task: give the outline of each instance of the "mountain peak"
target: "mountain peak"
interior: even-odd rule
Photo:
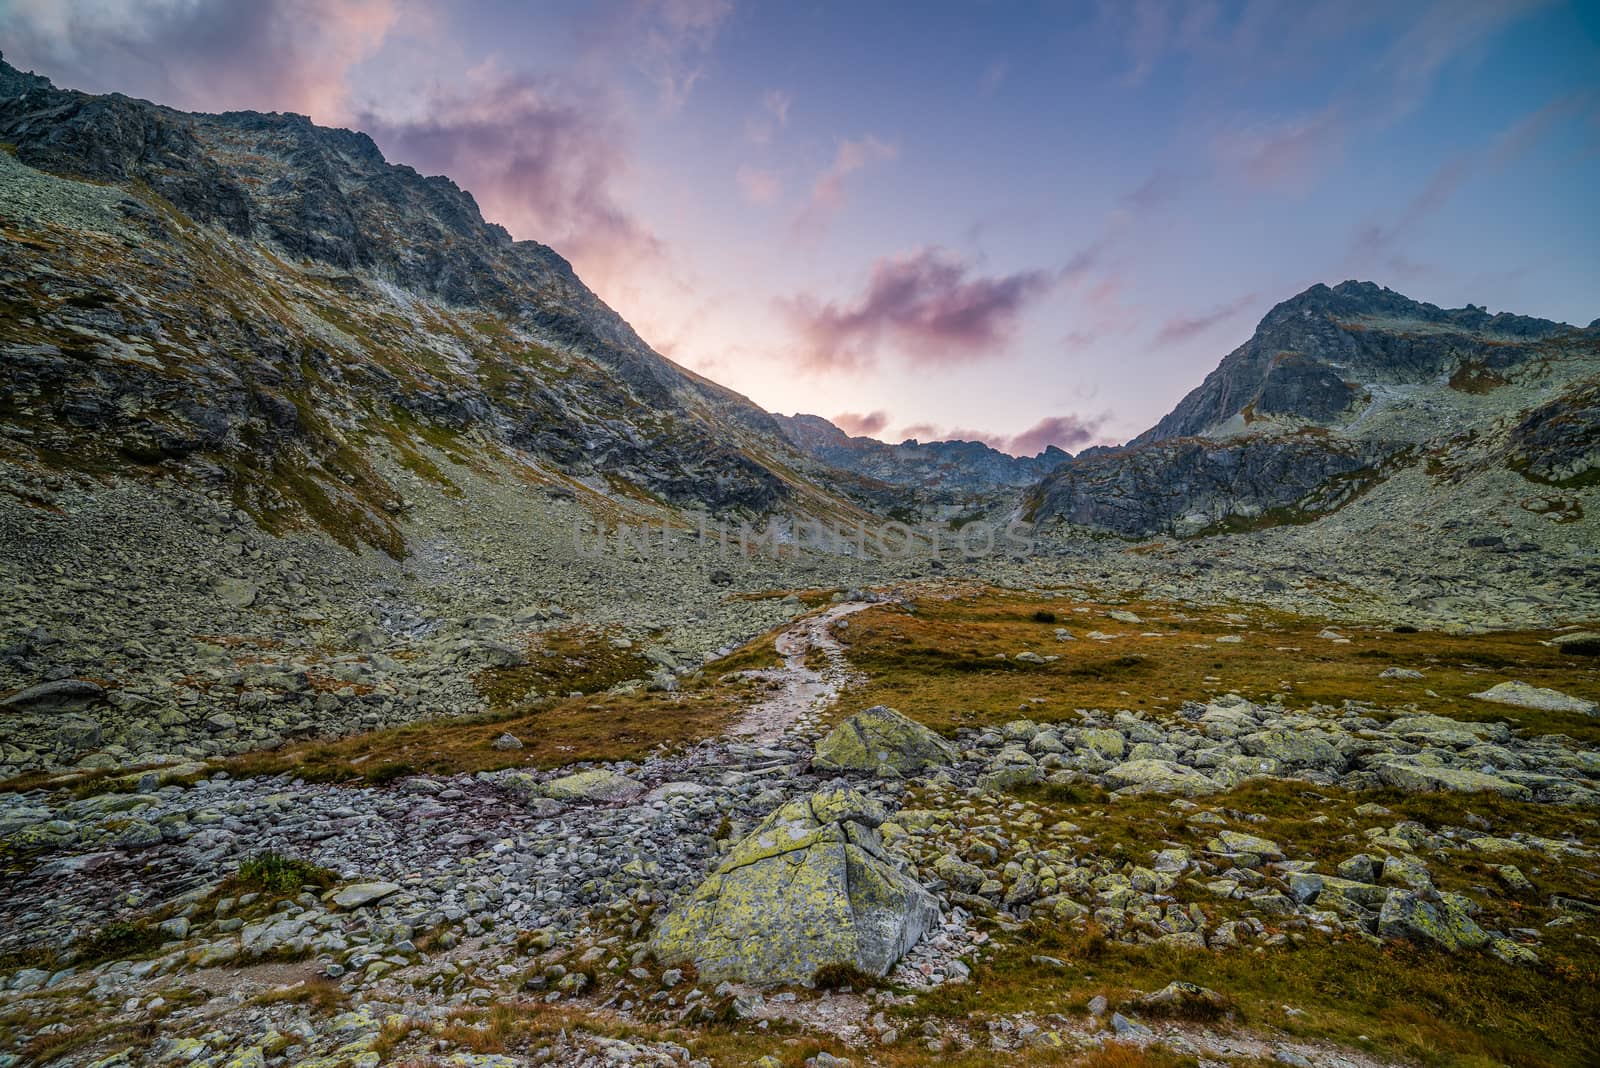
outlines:
[[[1491,314],[1481,305],[1446,310],[1369,281],[1347,280],[1332,286],[1319,283],[1274,306],[1262,319],[1250,339],[1232,352],[1157,425],[1129,443],[1139,445],[1174,437],[1204,435],[1226,426],[1236,429],[1258,417],[1280,417],[1292,423],[1327,426],[1347,418],[1369,385],[1418,385],[1457,371],[1467,354],[1493,343],[1497,360],[1515,361],[1531,357],[1543,341],[1574,329],[1565,324],[1506,313]]]

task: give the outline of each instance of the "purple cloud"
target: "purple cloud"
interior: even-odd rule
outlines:
[[[1249,307],[1255,300],[1255,294],[1251,293],[1197,316],[1175,316],[1168,319],[1157,333],[1154,343],[1159,347],[1187,341],[1234,317]]]
[[[913,364],[951,364],[992,358],[1004,350],[1024,309],[1052,286],[1051,274],[1039,270],[992,277],[972,274],[972,265],[938,248],[926,248],[912,254],[878,260],[863,294],[849,303],[820,302],[807,294],[779,303],[802,336],[802,363],[813,369],[853,368],[870,363],[881,343],[893,346]]]
[[[934,424],[920,423],[903,426],[899,432],[900,439],[914,439],[924,443],[938,441],[978,441],[1007,454],[1020,457],[1035,456],[1052,445],[1070,452],[1096,440],[1109,416],[1103,415],[1091,417],[1072,415],[1046,417],[1020,433],[1010,434],[957,427],[942,427]]]
[[[389,157],[431,174],[447,174],[475,195],[487,217],[503,224],[518,237],[535,239],[557,247],[584,271],[604,279],[641,257],[658,257],[663,251],[657,239],[618,200],[612,189],[629,167],[628,135],[608,102],[553,81],[526,76],[507,76],[462,93],[436,88],[421,119],[396,119],[368,111],[357,119]]]
[[[771,204],[778,199],[782,192],[782,179],[778,172],[742,164],[736,171],[735,178],[743,196],[750,203],[760,205]]]
[[[889,419],[888,413],[880,409],[867,413],[844,412],[834,416],[831,421],[842,430],[853,436],[861,436],[876,437],[887,426]]]
[[[1075,415],[1044,418],[1033,426],[1010,438],[1001,450],[1017,456],[1034,456],[1052,445],[1071,452],[1094,440],[1107,417],[1101,416],[1086,419]]]

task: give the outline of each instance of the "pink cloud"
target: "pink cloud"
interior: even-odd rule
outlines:
[[[1104,416],[1085,419],[1075,415],[1044,418],[1033,426],[1010,438],[1001,450],[1017,456],[1033,456],[1052,445],[1068,451],[1076,450],[1094,440],[1105,420]]]
[[[1226,129],[1212,138],[1212,153],[1222,167],[1233,171],[1249,185],[1266,189],[1289,189],[1305,187],[1335,162],[1342,153],[1349,130],[1335,108],[1275,123],[1266,123]]]
[[[812,234],[826,227],[842,207],[845,200],[845,179],[873,163],[891,161],[899,157],[898,145],[868,134],[858,139],[843,139],[837,144],[833,160],[827,168],[818,175],[812,186],[808,203],[795,221],[795,230],[803,235]]]
[[[777,172],[741,164],[735,175],[736,181],[745,199],[752,204],[767,205],[776,201],[782,193],[782,180]]]
[[[607,101],[577,92],[568,85],[527,76],[498,76],[464,93],[436,88],[420,119],[404,120],[366,112],[358,120],[390,158],[410,164],[425,173],[449,175],[475,196],[487,217],[505,225],[517,237],[535,239],[560,249],[592,284],[663,253],[659,241],[620,202],[613,188],[630,167],[627,131]]]
[[[1251,293],[1201,314],[1193,316],[1175,316],[1168,319],[1162,326],[1155,338],[1155,346],[1165,346],[1187,341],[1234,317],[1248,308],[1255,300],[1255,294]]]
[[[145,96],[179,108],[209,111],[244,109],[295,111],[326,124],[348,119],[350,68],[373,55],[404,20],[411,33],[425,32],[430,17],[398,0],[261,0],[240,4],[157,3],[144,5],[91,3],[71,0],[17,0],[8,7],[6,53],[11,62],[39,68],[64,86],[102,92],[115,91]]]
[[[880,409],[865,414],[850,412],[841,413],[832,417],[832,422],[851,436],[862,436],[877,437],[887,425],[889,420],[888,414]]]
[[[864,293],[849,303],[821,302],[806,294],[779,304],[802,336],[802,363],[813,369],[860,367],[871,362],[881,344],[891,345],[914,364],[952,364],[994,358],[1004,351],[1025,308],[1050,288],[1051,276],[1045,271],[1028,271],[993,277],[972,274],[972,265],[938,248],[926,248],[912,254],[882,259],[875,264]]]
[[[1007,454],[1020,457],[1034,457],[1051,445],[1071,452],[1096,440],[1108,416],[1083,417],[1076,415],[1045,417],[1021,432],[1012,434],[957,427],[951,428],[928,423],[918,423],[902,427],[899,432],[901,439],[915,439],[923,443],[939,441],[978,441]]]

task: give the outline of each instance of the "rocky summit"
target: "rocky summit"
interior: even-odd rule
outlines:
[[[125,96],[80,93],[0,64],[0,1066],[757,1065],[1411,1066],[1593,1064],[1600,981],[1600,328],[1421,303],[1369,282],[1317,285],[1279,304],[1169,415],[1125,445],[1012,457],[976,441],[878,443],[813,416],[779,417],[656,352],[549,246],[509,236],[455,182],[388,161],[371,138],[284,113],[193,114]]]

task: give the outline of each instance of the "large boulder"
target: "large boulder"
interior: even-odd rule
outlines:
[[[1344,765],[1345,761],[1332,736],[1320,730],[1274,728],[1242,736],[1240,743],[1246,753],[1276,760],[1284,765],[1339,769]]]
[[[1553,689],[1536,687],[1524,682],[1514,680],[1497,684],[1485,691],[1472,694],[1474,698],[1490,702],[1543,711],[1572,712],[1593,715],[1600,713],[1600,705],[1588,699],[1571,696]]]
[[[708,878],[666,916],[652,935],[652,951],[665,964],[693,962],[703,980],[764,984],[805,982],[826,965],[848,965],[870,975],[883,975],[940,917],[934,896],[901,871],[875,831],[886,815],[880,804],[846,789],[821,792],[780,806],[738,843]]]
[[[1532,800],[1532,791],[1527,787],[1505,779],[1469,769],[1412,764],[1396,761],[1381,765],[1376,769],[1379,779],[1386,785],[1408,792],[1454,791],[1459,792],[1492,792],[1516,800]]]
[[[817,743],[813,760],[814,767],[824,771],[843,771],[898,775],[953,763],[961,756],[957,748],[928,728],[886,706],[875,706],[848,718]]]
[[[645,787],[641,783],[607,769],[597,769],[572,774],[549,781],[540,788],[545,797],[559,801],[572,802],[584,801],[613,803],[633,800],[645,791]]]
[[[1125,762],[1110,768],[1104,775],[1106,785],[1113,790],[1141,793],[1174,794],[1181,796],[1198,796],[1219,792],[1225,788],[1222,784],[1193,768],[1170,761],[1155,759],[1140,759]]]
[[[79,679],[61,679],[31,686],[0,700],[0,709],[35,712],[60,712],[79,711],[103,699],[107,694],[101,686],[91,681]]]

